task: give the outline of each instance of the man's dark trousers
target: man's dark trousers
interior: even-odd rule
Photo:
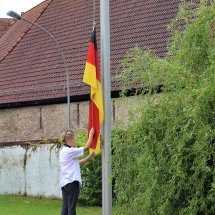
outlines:
[[[61,215],[76,215],[76,208],[79,192],[79,183],[78,181],[74,181],[74,182],[66,184],[65,186],[61,188],[62,192],[63,203],[62,207],[62,211]]]

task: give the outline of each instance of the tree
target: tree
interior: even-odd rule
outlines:
[[[136,95],[141,98],[135,109],[129,111],[129,121],[125,128],[123,121],[118,123],[112,133],[113,154],[112,159],[112,176],[115,182],[115,191],[118,207],[118,214],[156,214],[167,215],[180,214],[197,215],[206,214],[210,215],[215,214],[215,128],[215,26],[215,2],[203,0],[199,4],[182,2],[178,14],[167,28],[172,35],[169,42],[168,52],[164,59],[157,58],[150,49],[137,47],[130,50],[119,66],[121,72],[115,79],[120,80],[124,95],[131,86],[136,86]]]

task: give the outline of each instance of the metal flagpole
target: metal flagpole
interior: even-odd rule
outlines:
[[[103,90],[104,114],[103,128],[102,149],[102,215],[112,215],[112,185],[110,181],[111,167],[111,144],[110,140],[111,126],[111,97],[110,90],[111,92],[110,83],[110,33],[109,12],[109,0],[100,0],[100,22],[101,44],[101,73]]]

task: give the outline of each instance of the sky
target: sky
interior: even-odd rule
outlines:
[[[0,0],[0,18],[11,18],[5,14],[10,10],[12,10],[16,12],[21,15],[21,12],[25,12],[37,5],[44,1],[45,0]]]

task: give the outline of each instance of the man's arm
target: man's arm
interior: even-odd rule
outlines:
[[[95,157],[95,153],[93,152],[85,158],[81,160],[79,160],[79,165],[82,165],[89,161],[94,157]]]

